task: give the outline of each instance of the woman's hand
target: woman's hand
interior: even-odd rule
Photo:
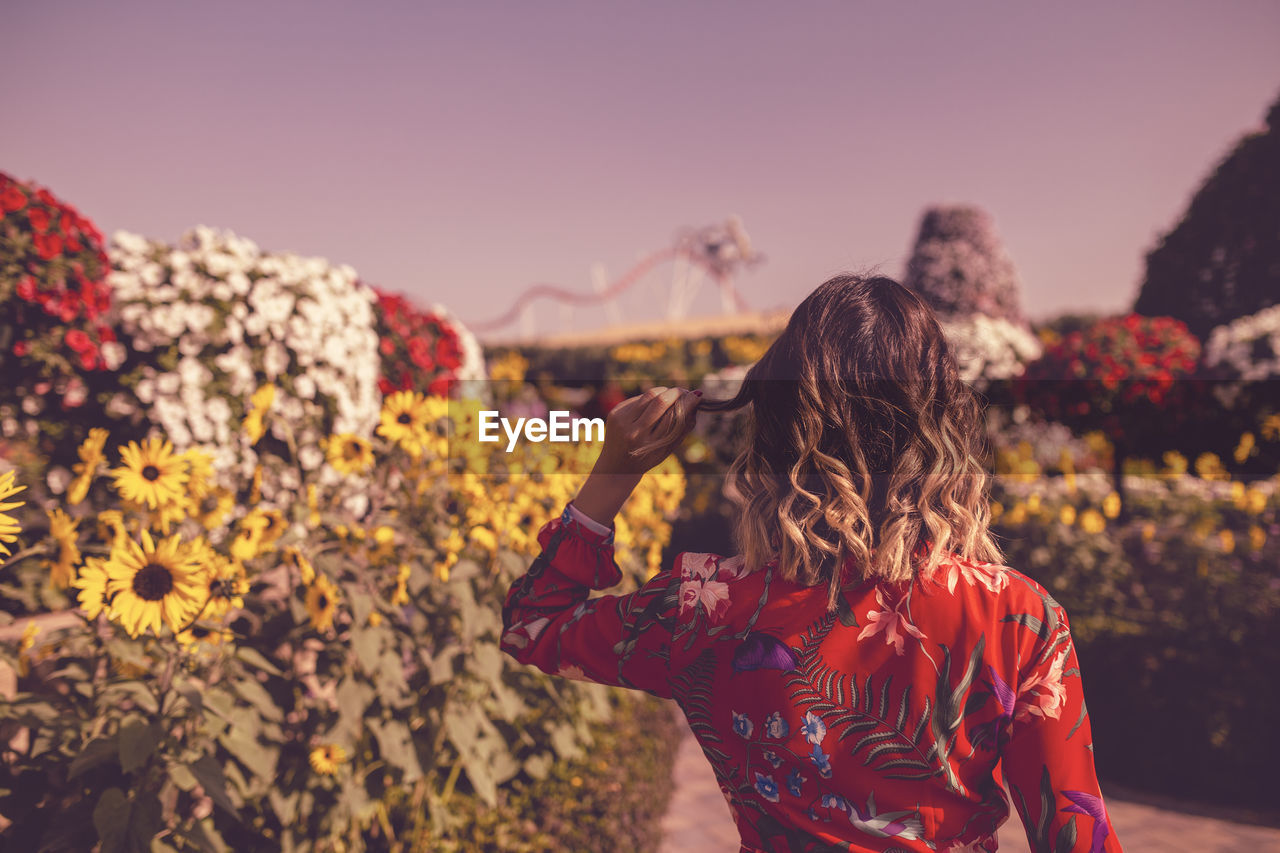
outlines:
[[[619,403],[609,414],[606,421],[604,446],[590,476],[572,503],[577,509],[601,524],[611,525],[614,517],[645,472],[657,465],[670,454],[692,428],[701,393],[677,388],[657,387]]]
[[[677,388],[656,387],[621,402],[609,413],[606,422],[604,446],[593,470],[598,473],[641,475],[657,465],[671,453],[692,428],[701,393]]]

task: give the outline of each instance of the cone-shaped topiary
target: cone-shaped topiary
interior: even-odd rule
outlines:
[[[930,207],[923,216],[913,252],[904,277],[904,285],[920,294],[941,317],[969,315],[979,313],[992,318],[1003,319],[1024,327],[1028,325],[1021,306],[1021,286],[1013,263],[997,234],[993,218],[981,208],[967,204]]]
[[[1245,136],[1197,191],[1180,223],[1147,254],[1147,273],[1133,310],[1139,314],[1172,316],[1184,321],[1194,334],[1205,338],[1211,329],[1280,302],[1280,98],[1269,109],[1266,129]]]

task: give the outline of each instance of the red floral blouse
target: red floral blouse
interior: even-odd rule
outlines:
[[[995,851],[997,829],[1010,813],[1001,778],[1003,772],[1035,853],[1121,851],[1096,780],[1089,719],[1066,613],[1041,585],[1011,568],[955,558],[929,578],[894,584],[865,582],[845,588],[836,612],[827,613],[825,587],[805,587],[782,579],[775,564],[746,572],[742,558],[687,552],[633,594],[588,597],[622,579],[613,557],[612,533],[570,507],[540,530],[541,555],[509,591],[504,608],[503,650],[547,673],[647,691],[677,701],[712,767],[748,851]]]

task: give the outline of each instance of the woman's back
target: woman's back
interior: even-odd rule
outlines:
[[[1040,585],[1011,568],[961,560],[949,561],[928,581],[893,584],[865,582],[842,592],[839,609],[828,613],[825,587],[802,587],[780,578],[774,568],[744,573],[741,559],[689,553],[679,557],[679,603],[671,653],[672,692],[715,771],[747,847],[801,850],[816,842],[848,848],[926,850],[923,839],[940,839],[936,849],[980,849],[1009,811],[994,771],[1012,736],[1035,747],[1007,759],[1013,795],[1029,826],[1038,826],[1042,810],[1041,776],[1051,760],[1055,771],[1047,781],[1066,807],[1096,796],[1089,727],[1064,611]],[[1041,833],[1052,850],[1059,832],[1071,821],[1083,841],[1093,836],[1093,818],[1056,809]],[[1034,754],[1043,748],[1056,751],[1041,761]]]
[[[632,595],[587,598],[589,588],[606,588],[621,579],[612,558],[612,536],[569,508],[540,533],[543,555],[509,593],[502,646],[516,658],[558,675],[642,689],[677,701],[711,764],[748,850],[995,850],[995,829],[1010,813],[995,771],[1000,758],[1034,851],[1118,851],[1094,773],[1090,727],[1066,613],[1039,584],[1013,569],[975,561],[948,559],[929,578],[894,584],[856,581],[841,592],[836,610],[827,610],[827,589],[783,580],[774,564],[748,573],[741,558],[686,552]]]

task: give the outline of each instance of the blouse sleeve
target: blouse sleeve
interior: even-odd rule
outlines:
[[[1107,813],[1095,771],[1091,728],[1085,705],[1080,670],[1065,610],[1046,595],[1045,610],[1033,652],[1022,670],[1014,701],[1010,736],[1001,759],[1014,804],[1022,818],[1032,853],[1118,853],[1122,850]]]
[[[537,537],[542,550],[526,574],[512,584],[503,609],[502,649],[522,663],[533,665],[547,673],[641,690],[670,699],[670,648],[678,602],[678,581],[668,569],[659,572],[635,593],[589,597],[589,592],[615,586],[623,577],[614,559],[612,529],[600,527],[576,512],[570,503],[559,517],[547,523]]]

